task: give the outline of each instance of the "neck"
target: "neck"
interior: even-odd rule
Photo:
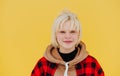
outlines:
[[[74,59],[78,51],[78,49],[76,48],[74,48],[76,49],[71,52],[67,53],[61,53],[58,47],[58,52],[62,58],[65,62],[68,62]]]

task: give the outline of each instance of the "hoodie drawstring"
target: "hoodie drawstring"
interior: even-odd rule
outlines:
[[[64,74],[64,76],[68,76],[67,72],[68,74],[68,62],[65,63],[65,69],[66,67]]]

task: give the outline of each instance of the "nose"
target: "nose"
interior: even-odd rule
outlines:
[[[67,32],[66,34],[65,32],[65,37],[66,39],[70,39],[71,38],[71,34]]]

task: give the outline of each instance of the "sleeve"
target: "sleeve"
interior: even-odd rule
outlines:
[[[105,76],[104,73],[103,69],[102,68],[98,62],[97,60],[95,61],[96,65],[95,76]]]
[[[44,76],[43,63],[41,60],[42,59],[40,59],[35,66],[31,73],[31,76]]]

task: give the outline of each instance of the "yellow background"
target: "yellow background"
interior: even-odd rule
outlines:
[[[50,44],[51,32],[51,28],[54,20],[63,9],[68,9],[77,14],[81,22],[83,31],[82,40],[86,43],[87,49],[91,55],[93,55],[99,62],[103,68],[106,76],[120,76],[120,46],[120,0],[0,0],[0,76],[30,76],[30,74],[33,68],[38,60],[43,54],[48,44]]]

